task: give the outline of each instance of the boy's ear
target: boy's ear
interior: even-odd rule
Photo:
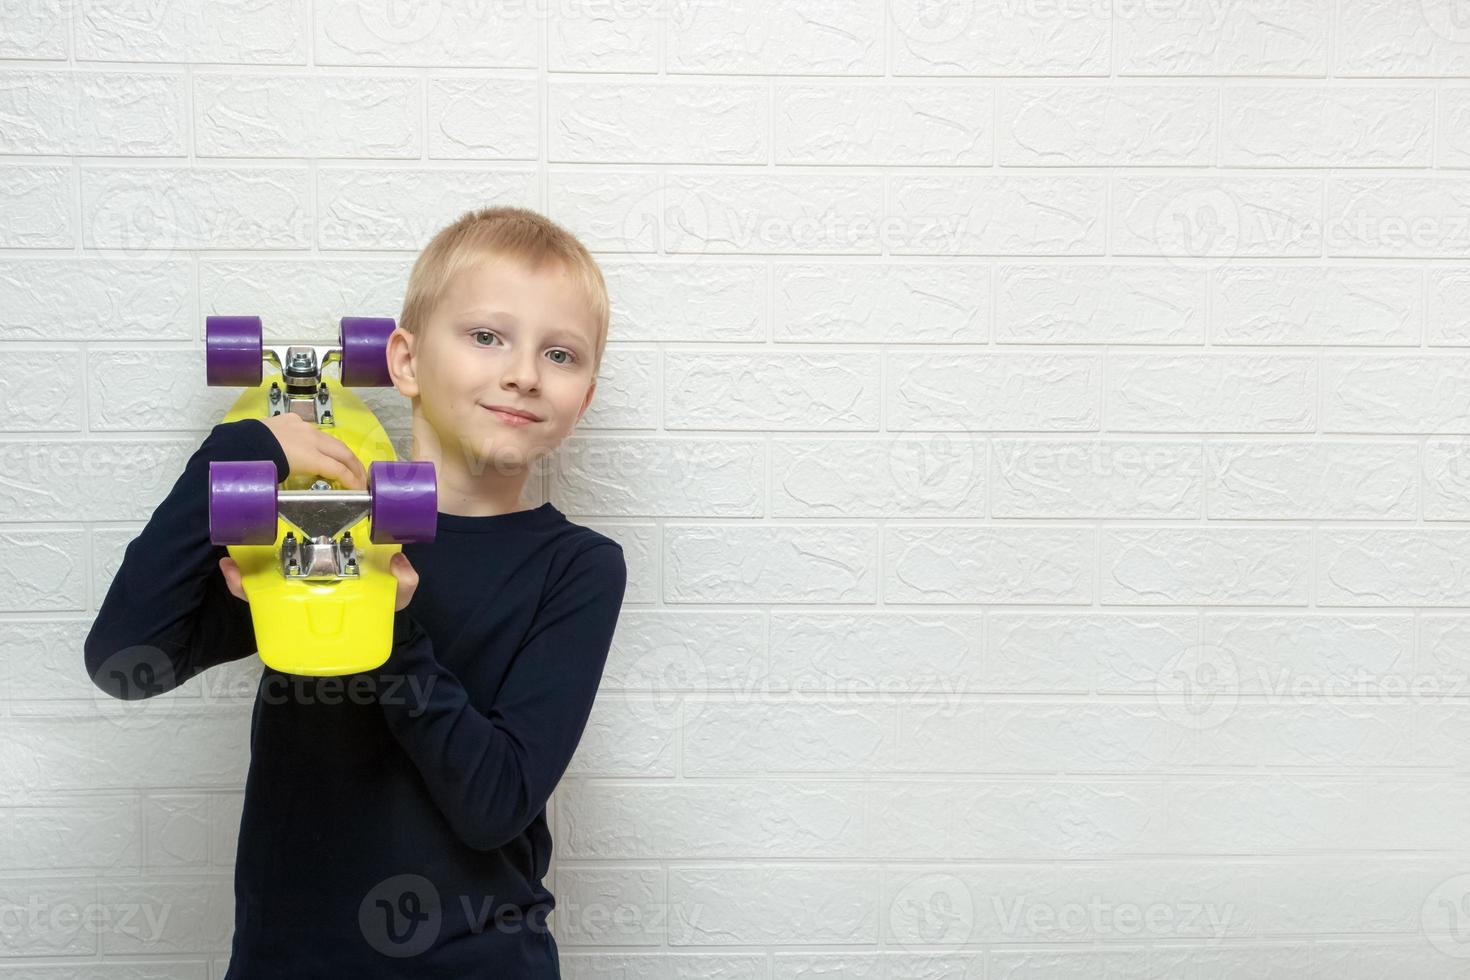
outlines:
[[[416,338],[401,327],[396,327],[388,339],[386,353],[389,373],[396,389],[405,397],[412,398],[419,394],[419,387],[416,380],[414,360],[414,346]]]
[[[574,425],[580,422],[587,409],[591,404],[596,387],[595,379],[591,384],[588,389]]]

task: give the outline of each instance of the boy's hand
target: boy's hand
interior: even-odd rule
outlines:
[[[408,605],[418,585],[419,577],[405,554],[400,551],[393,556],[390,566],[397,580],[397,591],[395,605],[395,612],[403,609]],[[219,566],[232,595],[241,600],[248,601],[241,585],[241,574],[235,561],[229,557],[220,558]]]
[[[395,612],[400,611],[409,604],[419,582],[419,577],[406,555],[400,551],[394,555],[390,562],[390,567],[398,581],[395,608]]]
[[[367,474],[360,461],[347,445],[339,439],[319,429],[294,412],[284,412],[278,415],[261,420],[273,433],[288,459],[290,476],[317,476],[336,481],[347,489],[366,490]]]

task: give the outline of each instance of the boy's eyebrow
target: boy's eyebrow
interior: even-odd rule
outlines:
[[[461,318],[468,318],[480,316],[489,319],[498,319],[513,327],[520,326],[520,320],[510,312],[485,308],[472,308],[461,313]],[[582,336],[580,332],[566,327],[557,327],[550,331],[550,337],[561,337],[587,343],[586,338]]]
[[[506,311],[497,310],[486,308],[471,308],[463,311],[460,315],[463,317],[482,316],[489,318],[498,318],[506,321],[513,325],[518,325],[519,321],[517,317]]]

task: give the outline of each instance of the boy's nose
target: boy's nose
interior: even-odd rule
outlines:
[[[538,377],[534,364],[523,364],[518,363],[507,369],[501,380],[502,387],[513,387],[517,390],[523,392],[535,391]]]

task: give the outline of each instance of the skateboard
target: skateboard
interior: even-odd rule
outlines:
[[[225,547],[239,566],[262,661],[280,672],[312,676],[342,675],[381,667],[391,652],[397,584],[388,562],[404,543],[434,539],[437,521],[437,488],[433,463],[400,460],[378,418],[349,388],[392,385],[386,363],[386,343],[396,324],[392,318],[342,317],[336,345],[263,344],[260,316],[210,316],[206,318],[206,377],[209,386],[245,386],[223,422],[294,412],[346,444],[367,470],[367,490],[347,489],[321,476],[292,475],[279,484],[275,460],[210,462],[208,488],[210,540]],[[335,380],[323,370],[334,363],[339,368]]]

